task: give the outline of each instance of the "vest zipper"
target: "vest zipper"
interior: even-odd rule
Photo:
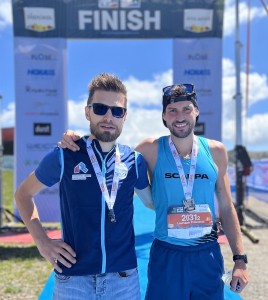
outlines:
[[[107,256],[106,256],[105,237],[105,220],[106,204],[104,196],[102,194],[102,198],[101,219],[101,241],[102,261],[102,265],[101,272],[102,274],[106,273],[106,262]],[[94,144],[94,147],[101,160],[102,165],[101,168],[103,178],[105,178],[105,184],[106,182],[106,159],[114,148],[114,147],[111,149],[105,157],[104,159],[103,159],[101,154],[95,146]]]

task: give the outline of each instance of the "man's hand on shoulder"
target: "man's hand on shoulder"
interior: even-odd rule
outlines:
[[[73,131],[71,130],[67,130],[63,135],[61,141],[57,143],[60,148],[67,148],[75,152],[80,150],[80,147],[74,142],[81,138],[81,136],[80,136]]]

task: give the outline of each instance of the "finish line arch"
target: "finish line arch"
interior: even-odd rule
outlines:
[[[190,82],[196,85],[201,116],[200,121],[196,128],[197,133],[214,139],[221,140],[221,78],[222,40],[223,0],[211,1],[206,0],[186,1],[128,0],[101,0],[97,1],[69,0],[56,0],[52,1],[42,0],[14,0],[13,5],[15,68],[16,112],[15,157],[15,188],[35,169],[44,155],[54,146],[67,127],[67,39],[168,39],[173,39],[173,82]],[[40,219],[44,222],[54,222],[59,220],[58,187],[54,187],[45,190],[35,198],[36,204],[40,213]]]

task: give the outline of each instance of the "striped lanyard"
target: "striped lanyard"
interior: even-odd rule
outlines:
[[[179,173],[184,193],[185,199],[187,200],[192,198],[193,185],[194,183],[196,166],[197,156],[197,143],[195,135],[194,137],[191,154],[191,161],[189,174],[188,183],[187,180],[183,167],[177,150],[170,136],[169,139],[169,146],[174,159]]]
[[[116,222],[113,208],[115,203],[117,193],[118,189],[119,176],[119,172],[118,168],[121,162],[119,148],[117,144],[116,146],[115,157],[115,162],[114,173],[111,191],[111,195],[109,197],[108,188],[107,190],[106,180],[105,176],[103,176],[96,157],[92,147],[92,142],[90,138],[88,138],[87,141],[87,151],[94,170],[96,176],[103,196],[108,207],[109,211],[109,216],[112,223]]]

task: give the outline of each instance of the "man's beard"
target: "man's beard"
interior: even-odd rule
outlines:
[[[105,142],[112,142],[116,140],[120,136],[121,132],[118,127],[114,125],[115,127],[115,132],[113,134],[110,132],[109,131],[99,132],[97,128],[97,125],[92,125],[94,124],[90,123],[90,130],[93,135],[100,141]]]
[[[189,124],[189,126],[187,130],[185,131],[176,131],[172,125],[167,125],[169,130],[171,134],[178,138],[185,138],[189,136],[193,131],[194,129],[195,123],[191,123],[193,124]]]

